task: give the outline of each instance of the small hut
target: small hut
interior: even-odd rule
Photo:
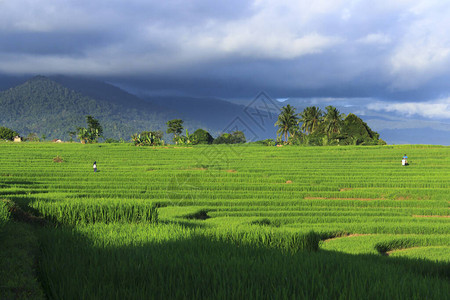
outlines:
[[[14,142],[22,142],[23,140],[23,138],[19,136],[15,136],[14,138]]]

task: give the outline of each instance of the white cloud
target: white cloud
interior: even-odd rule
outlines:
[[[409,10],[403,21],[397,25],[404,30],[399,41],[390,58],[392,81],[392,88],[401,90],[414,89],[425,84],[430,80],[447,73],[450,68],[450,37],[447,32],[450,27],[450,6],[447,1],[419,1],[416,5],[412,6]]]
[[[341,19],[345,21],[349,20],[351,17],[351,13],[349,9],[347,8],[343,9],[343,10],[341,14]]]
[[[326,49],[340,42],[340,39],[336,37],[326,36],[315,33],[306,34],[302,36],[297,36],[291,33],[279,32],[273,32],[265,34],[262,32],[256,34],[250,29],[245,30],[239,30],[228,32],[225,37],[216,41],[209,49],[216,48],[226,53],[255,58],[267,58],[290,59],[310,54],[321,53]]]
[[[382,45],[391,43],[391,39],[388,35],[380,33],[371,33],[362,38],[358,39],[357,42],[364,44],[380,44]]]
[[[416,115],[421,116],[427,118],[450,119],[450,98],[447,98],[438,100],[426,102],[422,102],[414,103],[416,102],[397,103],[381,102],[381,101],[369,104],[367,106],[368,109],[378,111],[394,112],[402,115],[411,116]]]

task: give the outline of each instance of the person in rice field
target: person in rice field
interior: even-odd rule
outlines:
[[[402,159],[402,166],[407,166],[408,164],[407,160],[408,158],[406,154],[405,153]]]
[[[93,164],[94,173],[98,172],[97,171],[97,165],[95,160]]]

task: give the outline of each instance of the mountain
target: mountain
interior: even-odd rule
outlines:
[[[144,101],[140,98],[121,89],[113,85],[104,82],[91,79],[62,76],[50,76],[49,79],[60,84],[65,87],[88,97],[122,107],[124,106],[147,110],[149,109],[153,111],[176,114],[175,110],[163,108],[157,105],[152,101]]]
[[[199,127],[208,131],[215,137],[222,133],[240,130],[245,133],[249,141],[274,137],[276,130],[273,125],[277,118],[274,114],[264,122],[256,121],[248,107],[231,103],[220,99],[212,98],[175,97],[155,97],[142,99],[108,83],[84,78],[75,78],[64,76],[36,76],[21,84],[0,92],[0,126],[10,127],[24,136],[30,133],[36,133],[40,136],[45,134],[48,139],[61,138],[67,140],[69,136],[68,132],[73,131],[78,127],[86,127],[85,120],[86,115],[90,115],[99,120],[104,129],[104,137],[129,140],[131,134],[145,130],[165,130],[165,124],[169,119],[179,118],[184,120],[184,125],[191,133]],[[9,80],[2,86],[7,86],[19,81]],[[166,136],[166,141],[172,138]]]
[[[128,140],[131,134],[145,130],[164,130],[166,121],[181,116],[176,112],[159,106],[154,103],[142,100],[113,86],[95,81],[81,80],[59,77],[52,79],[41,76],[37,76],[22,84],[4,91],[0,93],[0,126],[7,126],[25,136],[30,133],[34,132],[52,139],[57,138],[68,139],[68,131],[74,131],[78,126],[85,127],[86,115],[91,115],[99,120],[104,129],[104,136],[108,138],[121,138]],[[186,120],[187,127],[193,128],[201,126],[198,122]]]
[[[280,109],[279,103],[272,100],[264,93],[260,93],[256,98],[243,104],[228,102],[230,101],[214,98],[170,97],[152,97],[147,99],[162,107],[175,109],[186,116],[208,126],[212,135],[216,137],[222,133],[230,133],[237,130],[244,132],[248,141],[253,141],[270,138],[276,138],[276,129],[274,125],[277,119]]]
[[[196,120],[202,124],[206,124],[213,136],[217,136],[224,132],[231,131],[233,126],[233,121],[237,118],[243,119],[245,106],[230,103],[226,101],[214,98],[204,98],[182,97],[176,96],[174,97],[159,97],[145,98],[148,100],[166,109],[174,109],[190,119]],[[247,130],[244,128],[238,128],[235,130]]]

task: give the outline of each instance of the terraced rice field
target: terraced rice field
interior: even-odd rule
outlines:
[[[177,147],[135,147],[129,144],[93,144],[1,143],[0,148],[0,197],[49,222],[37,231],[41,246],[39,257],[39,279],[50,299],[91,298],[131,299],[154,298],[324,298],[427,298],[443,299],[449,295],[450,231],[449,205],[450,197],[450,147],[431,146],[317,147],[269,147],[252,145]],[[401,167],[401,157],[407,153],[410,166]],[[100,170],[95,174],[91,166],[95,160]],[[53,162],[58,155],[64,162]]]

